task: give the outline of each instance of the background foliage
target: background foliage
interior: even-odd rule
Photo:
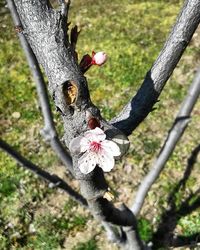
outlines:
[[[108,62],[101,68],[93,67],[87,74],[90,89],[93,102],[99,107],[106,118],[111,119],[136,92],[148,70],[157,56],[178,13],[183,1],[174,0],[136,1],[77,0],[72,2],[70,14],[71,27],[77,23],[82,30],[78,44],[79,57],[91,52],[104,50],[109,56]],[[42,181],[34,175],[18,166],[9,156],[1,151],[0,156],[0,249],[31,249],[46,250],[63,248],[77,250],[116,249],[105,240],[103,228],[92,218],[90,214],[71,200],[61,190],[49,189],[48,184]],[[0,136],[12,145],[25,156],[45,169],[55,173],[69,181],[75,189],[79,189],[77,182],[65,173],[61,163],[43,140],[40,133],[43,123],[38,102],[34,83],[13,27],[8,11],[4,6],[4,1],[0,0]],[[131,147],[126,158],[119,162],[113,172],[107,176],[109,183],[116,197],[116,204],[120,201],[126,202],[130,205],[136,190],[142,178],[148,171],[172,123],[174,117],[192,79],[200,60],[199,31],[197,31],[191,43],[162,94],[154,112],[150,114],[143,124],[130,137]],[[198,122],[200,111],[200,103],[198,102],[193,113],[192,122],[177,147],[160,178],[153,187],[148,196],[139,221],[139,226],[142,237],[147,242],[151,240],[157,227],[162,220],[162,216],[169,204],[168,197],[171,192],[176,209],[180,209],[184,200],[191,194],[191,205],[198,197],[198,193],[192,195],[198,187],[198,182],[200,171],[199,157],[184,187],[173,194],[173,190],[181,179],[186,168],[189,164],[188,160],[195,148],[199,145],[200,137],[200,126]],[[195,211],[191,211],[178,218],[174,232],[187,237],[200,232],[200,211],[198,207]],[[62,122],[54,110],[57,128],[62,138]]]

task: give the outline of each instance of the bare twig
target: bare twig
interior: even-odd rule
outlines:
[[[71,45],[74,51],[76,51],[76,47],[78,39],[80,32],[79,30],[78,32],[78,27],[76,24],[73,28],[72,26],[70,37],[70,39]]]
[[[63,16],[68,17],[68,13],[71,2],[70,0],[59,0],[59,2],[61,6],[61,11]]]
[[[45,180],[49,182],[54,184],[56,187],[60,188],[70,195],[70,197],[79,203],[84,206],[87,206],[87,202],[80,194],[75,191],[63,180],[56,175],[52,175],[39,167],[28,160],[22,156],[17,152],[9,145],[7,143],[0,139],[0,148],[6,152],[13,158],[23,167],[28,169],[37,175],[41,177]]]
[[[21,27],[22,31],[18,33],[21,45],[22,46],[24,51],[31,71],[35,82],[42,112],[45,126],[42,131],[42,134],[46,140],[50,142],[52,148],[64,164],[67,168],[68,167],[71,172],[73,172],[71,156],[69,154],[64,148],[61,143],[56,132],[55,127],[53,121],[53,117],[50,106],[46,87],[44,79],[37,60],[23,32],[23,28],[13,0],[9,0],[7,1],[13,20],[13,21],[16,27]]]
[[[182,11],[179,16],[174,27],[171,32],[164,46],[157,59],[150,70],[147,74],[142,85],[132,100],[128,103],[117,117],[113,119],[112,124],[123,132],[127,135],[130,135],[135,128],[139,125],[152,110],[153,105],[157,102],[158,97],[166,83],[180,59],[184,51],[191,39],[200,21],[200,0],[187,0],[184,5]]]
[[[164,144],[156,160],[155,161],[151,170],[143,180],[136,195],[135,201],[133,202],[132,211],[137,216],[141,209],[148,192],[155,181],[158,177],[172,153],[176,145],[183,134],[190,120],[190,115],[194,106],[197,101],[200,94],[200,69],[195,77],[186,97],[175,120],[173,125],[169,132]]]

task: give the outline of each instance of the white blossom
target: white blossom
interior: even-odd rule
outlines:
[[[114,163],[115,163],[114,157],[120,155],[120,150],[117,144],[114,142],[110,140],[106,140],[106,135],[103,130],[98,127],[95,127],[97,128],[88,131],[83,134],[85,135],[74,138],[70,143],[69,148],[71,152],[78,154],[83,153],[81,157],[79,158],[78,163],[80,170],[83,174],[87,174],[94,170],[95,166],[97,165],[101,168],[102,168],[104,172],[109,172],[114,167]]]

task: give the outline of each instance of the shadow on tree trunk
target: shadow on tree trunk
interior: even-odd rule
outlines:
[[[176,200],[176,195],[180,191],[184,191],[187,182],[194,168],[195,162],[196,164],[197,157],[200,151],[200,145],[198,145],[192,152],[188,160],[187,166],[184,173],[183,177],[175,187],[170,194],[168,198],[169,209],[162,214],[160,224],[159,224],[156,232],[154,233],[152,241],[154,246],[153,249],[159,249],[162,247],[177,247],[184,246],[188,245],[193,246],[200,242],[200,228],[199,232],[190,236],[186,236],[174,235],[174,231],[178,223],[179,219],[191,213],[195,210],[200,207],[200,187],[196,192],[192,193],[177,207]]]

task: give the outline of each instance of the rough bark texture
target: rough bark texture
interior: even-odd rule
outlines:
[[[130,135],[135,128],[139,125],[152,110],[153,106],[156,102],[165,84],[173,72],[185,49],[189,43],[200,21],[200,0],[187,0],[185,3],[183,8],[164,46],[157,59],[150,70],[147,74],[142,85],[137,93],[133,98],[124,108],[121,112],[112,122],[113,125],[122,131],[127,135]]]
[[[37,58],[43,67],[49,80],[49,89],[58,110],[62,114],[65,132],[64,136],[67,147],[71,140],[84,132],[88,129],[88,117],[92,116],[98,119],[102,128],[106,133],[108,138],[119,136],[124,136],[121,132],[108,123],[102,118],[98,109],[91,103],[86,79],[81,72],[77,62],[75,53],[68,39],[66,17],[62,15],[62,11],[52,9],[49,3],[43,0],[37,1],[16,0],[15,2],[23,27],[23,32]],[[87,200],[93,215],[103,221],[109,222],[128,228],[127,235],[131,235],[136,228],[136,222],[133,214],[127,208],[121,210],[116,208],[108,201],[103,197],[106,192],[108,187],[101,168],[96,168],[93,172],[87,175],[83,175],[80,171],[77,164],[79,155],[72,155],[74,172],[75,178],[79,179],[82,193]],[[72,86],[77,90],[74,102],[69,103],[68,89]],[[142,244],[139,240],[138,247],[137,249],[141,249]]]
[[[187,1],[182,12],[163,50],[151,70],[148,72],[144,82],[137,94],[114,121],[113,126],[105,121],[101,116],[99,110],[91,103],[86,79],[80,70],[74,48],[70,43],[67,34],[66,11],[53,9],[47,0],[14,0],[23,26],[23,32],[37,58],[43,67],[49,80],[49,88],[58,111],[62,114],[65,133],[64,136],[67,147],[71,140],[79,135],[84,133],[88,128],[88,117],[92,116],[99,120],[101,128],[106,132],[108,138],[119,137],[125,137],[121,131],[128,135],[147,115],[151,110],[159,95],[165,83],[174,69],[198,24],[200,17],[200,2],[196,0]],[[136,221],[134,216],[128,208],[124,206],[120,209],[115,208],[112,203],[107,200],[103,197],[108,187],[101,169],[97,168],[88,175],[82,175],[77,165],[79,156],[72,154],[73,163],[73,167],[75,178],[79,179],[82,193],[87,200],[89,206],[94,216],[101,220],[122,226],[126,238],[128,249],[142,249],[143,245],[138,236]],[[72,100],[69,91],[73,88],[75,95]]]
[[[61,143],[59,139],[54,125],[52,112],[51,111],[48,95],[46,86],[43,75],[39,66],[38,62],[23,33],[24,32],[18,32],[18,36],[26,57],[33,76],[34,80],[36,84],[37,92],[42,113],[44,121],[44,127],[41,132],[41,133],[46,141],[50,143],[52,148],[59,158],[63,163],[71,172],[73,171],[72,164],[72,160],[70,155],[65,149]],[[8,6],[10,10],[11,14],[15,27],[21,27],[22,25],[14,3],[13,1],[8,1]]]

